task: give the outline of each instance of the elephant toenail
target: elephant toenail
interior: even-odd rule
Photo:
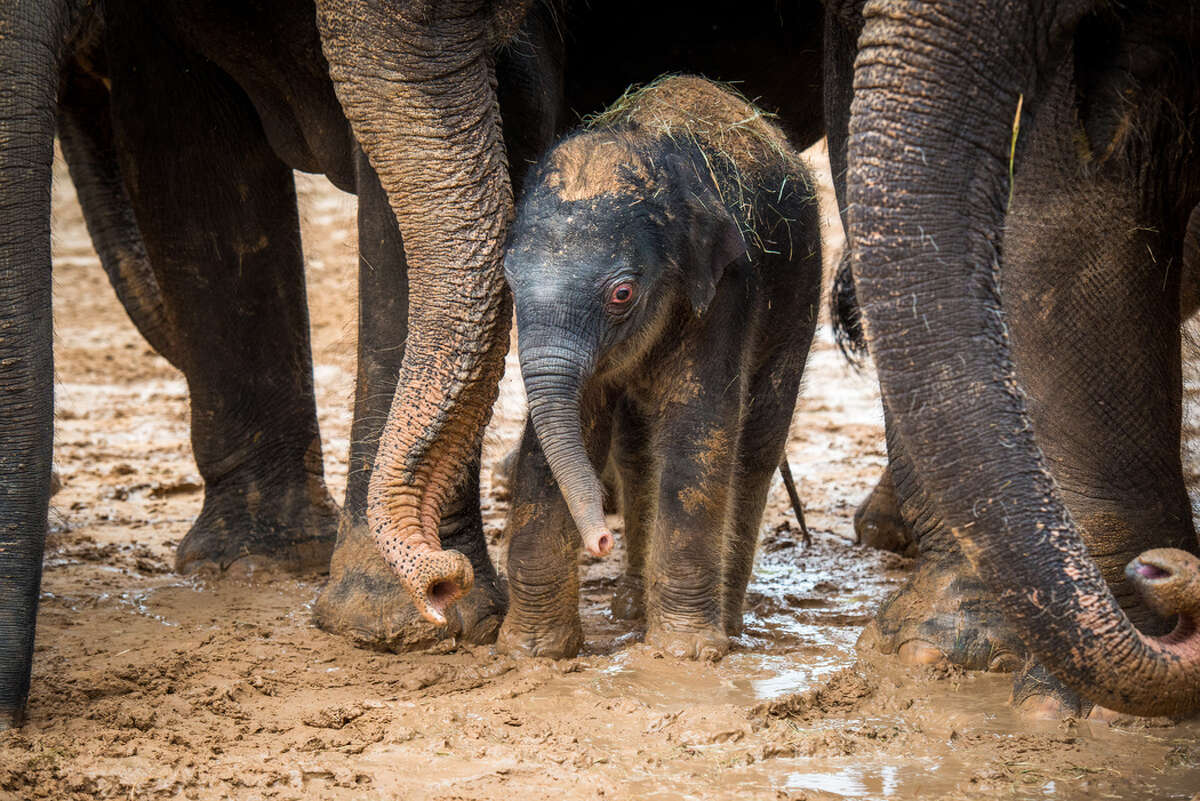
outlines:
[[[946,655],[938,648],[927,641],[916,639],[912,639],[903,643],[896,653],[903,663],[917,665],[932,664],[946,660]]]

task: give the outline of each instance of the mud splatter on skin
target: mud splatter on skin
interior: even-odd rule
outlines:
[[[52,511],[28,726],[0,734],[0,799],[258,799],[473,798],[556,797],[566,801],[704,792],[715,800],[754,798],[1038,799],[1191,799],[1200,770],[1198,724],[1029,724],[1005,707],[1009,677],[866,664],[852,671],[877,688],[860,700],[838,690],[837,671],[854,663],[853,641],[880,599],[906,577],[905,560],[849,546],[854,504],[868,493],[885,459],[873,381],[847,371],[830,338],[817,341],[789,446],[790,459],[809,468],[801,490],[816,541],[811,551],[799,547],[781,487],[769,498],[757,577],[750,587],[746,630],[720,665],[680,664],[635,645],[637,626],[607,615],[619,560],[585,561],[581,590],[587,639],[583,658],[565,661],[498,659],[486,648],[454,650],[446,643],[419,654],[395,655],[362,650],[310,626],[307,610],[325,577],[296,578],[248,569],[236,580],[180,579],[170,571],[175,546],[200,508],[201,494],[188,442],[188,406],[183,378],[139,340],[108,289],[64,181],[56,187],[57,460],[64,484]],[[335,498],[343,493],[354,381],[354,199],[301,175],[319,411],[326,475]],[[485,443],[483,496],[494,561],[503,564],[498,535],[506,508],[491,497],[491,467],[508,452],[524,417],[520,380],[507,378]],[[821,700],[802,713],[776,717],[751,714],[757,704],[820,688]],[[1200,383],[1189,378],[1188,393],[1200,397]]]

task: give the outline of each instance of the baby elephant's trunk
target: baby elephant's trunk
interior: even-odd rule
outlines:
[[[584,546],[593,556],[603,556],[611,552],[615,537],[606,525],[603,509],[603,489],[584,445],[580,412],[580,401],[582,386],[590,372],[588,355],[560,341],[552,345],[526,347],[523,342],[520,351],[522,371],[533,425],[544,454],[582,537]]]

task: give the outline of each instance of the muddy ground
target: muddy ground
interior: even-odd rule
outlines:
[[[395,655],[359,650],[311,626],[311,605],[325,577],[249,572],[218,579],[173,575],[173,549],[200,508],[202,491],[189,450],[187,392],[183,378],[141,340],[114,299],[92,250],[69,184],[61,173],[55,189],[56,459],[65,486],[53,501],[28,725],[0,735],[1,798],[391,799],[639,798],[921,799],[926,798],[1193,799],[1200,788],[1200,724],[1032,722],[1016,718],[1006,705],[1009,677],[857,659],[853,643],[878,601],[905,578],[910,562],[853,545],[852,512],[884,464],[881,418],[872,373],[850,370],[824,333],[813,352],[789,447],[816,544],[802,548],[781,486],[771,495],[744,634],[719,664],[682,663],[649,651],[636,628],[609,619],[607,608],[619,560],[584,563],[585,653],[573,661],[517,660],[449,643],[428,653]],[[318,179],[300,177],[317,383],[328,482],[339,499],[344,488],[353,385],[355,256],[354,201]],[[518,436],[523,400],[518,376],[510,370],[486,445],[484,503],[496,560],[502,566],[504,504],[490,497],[491,466]],[[836,249],[841,232],[832,221],[827,237]]]

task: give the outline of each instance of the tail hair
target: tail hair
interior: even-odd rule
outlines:
[[[853,365],[860,366],[867,352],[867,346],[850,263],[849,252],[843,253],[833,283],[830,300],[830,309],[835,341],[845,358]]]

